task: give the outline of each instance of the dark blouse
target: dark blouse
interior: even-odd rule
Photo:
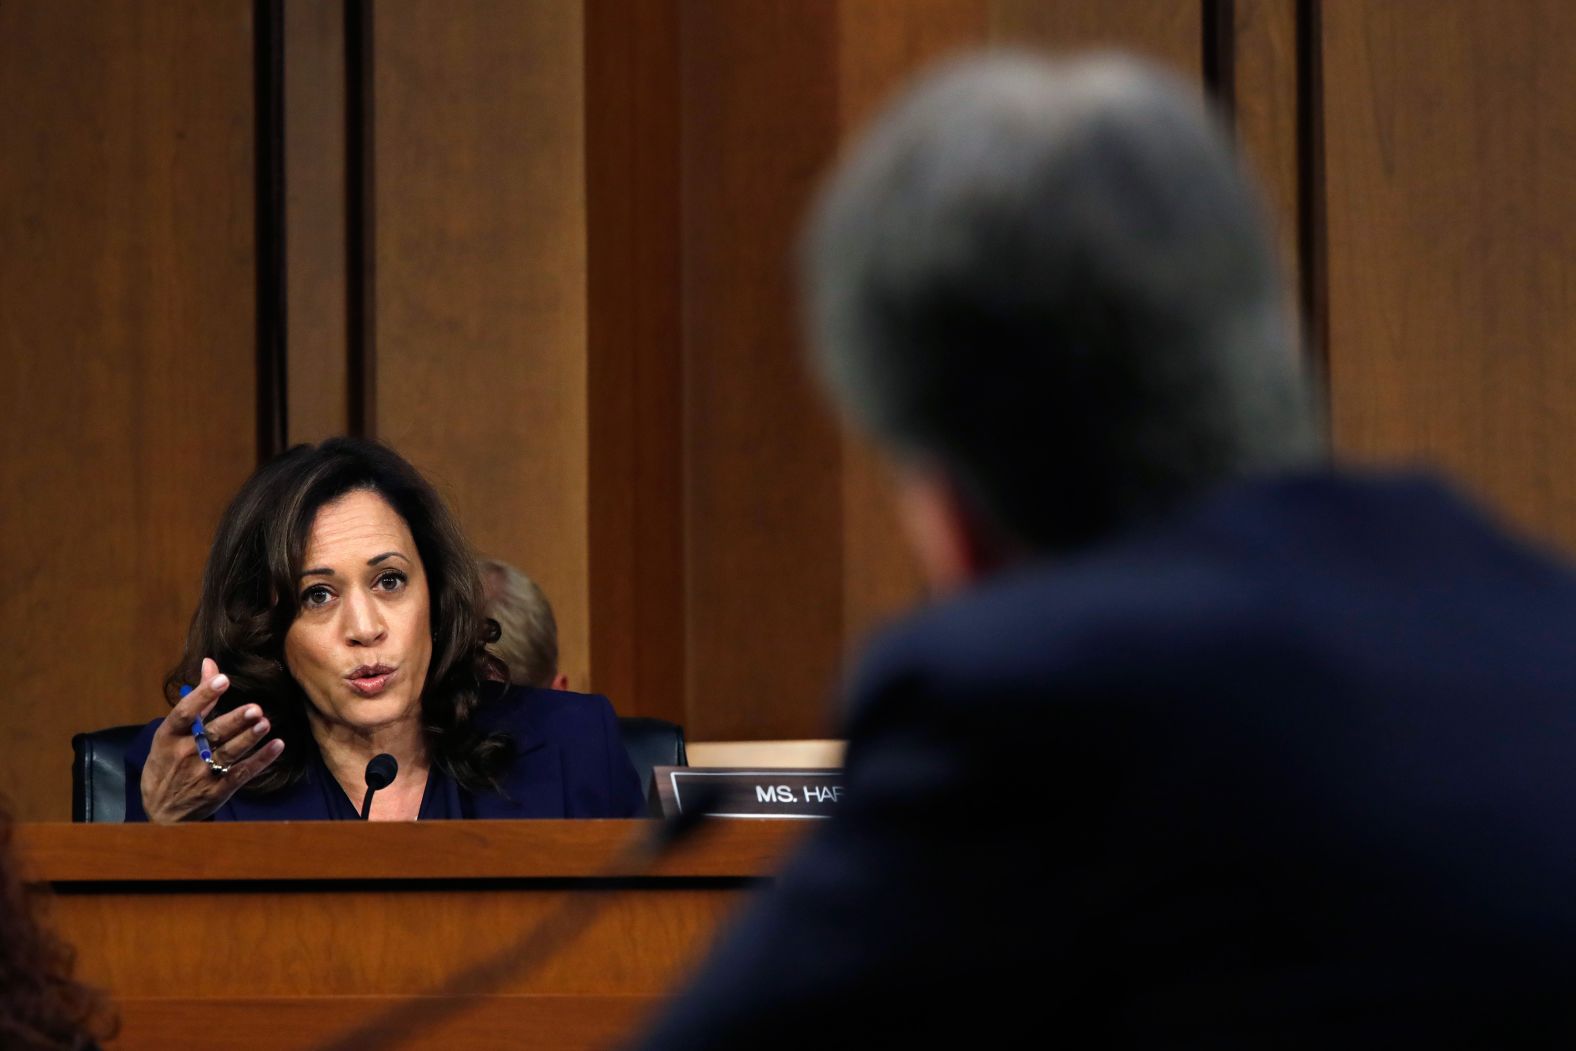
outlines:
[[[461,819],[473,815],[467,814],[461,800],[461,787],[439,767],[433,764],[429,769],[417,816],[418,820]],[[332,820],[360,820],[360,801],[352,800],[337,781],[319,756],[309,769],[308,775],[321,789],[328,818]]]
[[[613,818],[645,816],[643,792],[623,745],[612,707],[605,697],[532,688],[487,686],[476,724],[488,732],[501,731],[513,738],[516,754],[497,791],[471,792],[433,765],[420,806],[419,819],[566,818]],[[236,795],[215,813],[214,820],[358,820],[360,800],[352,801],[317,756],[303,779],[267,796]],[[160,719],[143,729],[127,753],[127,821],[147,821],[140,794],[140,775]]]

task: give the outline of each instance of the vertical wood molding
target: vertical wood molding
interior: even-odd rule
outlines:
[[[826,704],[841,655],[843,592],[841,440],[803,362],[792,273],[792,252],[808,196],[832,155],[838,138],[836,6],[827,1],[765,0],[749,4],[685,3],[682,14],[682,155],[685,515],[687,722],[695,739],[816,736],[827,731]]]
[[[1236,0],[1201,0],[1201,72],[1205,88],[1223,113],[1234,119],[1236,108],[1238,77],[1236,70],[1238,17]]]
[[[1309,163],[1305,140],[1306,101],[1298,90],[1302,80],[1302,52],[1298,32],[1298,0],[1236,0],[1231,4],[1233,21],[1231,73],[1234,85],[1232,118],[1239,146],[1261,188],[1269,218],[1280,246],[1289,293],[1305,313],[1307,302],[1302,275],[1304,193],[1312,184],[1304,181],[1304,167]]]
[[[1297,216],[1298,274],[1308,352],[1327,383],[1330,376],[1329,322],[1325,145],[1325,105],[1322,0],[1296,0],[1297,69],[1298,201]],[[1333,391],[1327,390],[1327,398],[1333,397]]]
[[[284,0],[284,135],[286,255],[288,444],[317,441],[349,430],[348,374],[347,183],[345,0]]]
[[[347,375],[346,396],[347,432],[355,436],[377,437],[377,308],[376,289],[377,232],[375,183],[376,165],[376,127],[374,105],[375,54],[372,0],[344,0],[345,78],[345,215]]]
[[[253,0],[253,103],[256,123],[254,139],[255,172],[256,322],[257,460],[262,463],[284,449],[288,432],[285,137],[284,132],[284,79],[283,0]]]
[[[621,712],[685,721],[684,675],[683,410],[680,250],[679,6],[677,0],[589,0],[586,6],[587,363],[590,636],[591,687],[610,696]]]

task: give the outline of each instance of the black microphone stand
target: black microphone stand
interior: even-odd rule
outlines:
[[[397,760],[387,753],[381,753],[370,760],[363,775],[367,787],[360,813],[361,820],[367,820],[375,792],[388,786],[397,776],[398,767]]]

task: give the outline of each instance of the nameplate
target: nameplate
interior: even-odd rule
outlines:
[[[779,819],[824,819],[836,813],[844,797],[843,773],[836,769],[698,768],[659,766],[653,769],[654,789],[651,798],[663,818],[700,810],[710,816]]]

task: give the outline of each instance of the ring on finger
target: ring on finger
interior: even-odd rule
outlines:
[[[264,723],[258,722],[249,727],[245,727],[219,741],[210,741],[212,759],[208,764],[217,776],[226,773],[247,756],[262,738]],[[234,754],[227,760],[222,756],[228,750]],[[208,759],[209,755],[205,754],[203,758]]]
[[[229,772],[230,766],[216,762],[213,756],[213,750],[206,734],[206,729],[200,716],[194,719],[192,731],[197,747],[197,753],[209,768],[213,776],[223,776]]]

